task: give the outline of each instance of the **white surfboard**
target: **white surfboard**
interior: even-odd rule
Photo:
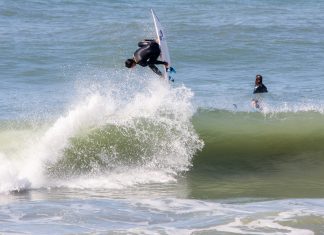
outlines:
[[[171,67],[171,62],[168,48],[166,38],[165,33],[159,19],[156,15],[153,9],[151,9],[152,14],[154,22],[156,34],[157,34],[157,39],[160,46],[161,51],[160,60],[168,62],[168,67],[164,66],[163,77],[166,79],[170,79],[170,72],[166,71],[168,70],[166,69]]]

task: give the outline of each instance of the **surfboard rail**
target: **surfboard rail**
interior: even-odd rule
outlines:
[[[164,79],[168,79],[170,80],[172,79],[170,75],[172,69],[168,69],[171,68],[171,61],[168,47],[166,39],[166,35],[162,25],[159,19],[155,13],[153,9],[151,9],[151,11],[154,23],[156,35],[157,35],[157,42],[159,43],[161,51],[161,56],[160,54],[161,61],[165,61],[168,63],[168,67],[164,65],[164,69],[163,74]]]

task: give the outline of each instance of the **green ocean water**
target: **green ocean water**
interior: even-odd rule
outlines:
[[[324,103],[323,88],[323,14],[324,4],[320,1],[203,1],[90,1],[35,1],[4,1],[0,5],[0,234],[323,234],[323,132]],[[148,68],[125,69],[124,62],[136,50],[138,41],[155,36],[150,11],[153,7],[165,28],[173,66],[177,69],[174,83],[160,82]],[[255,74],[262,74],[269,93],[256,96],[252,94]],[[259,98],[263,110],[252,109],[250,102],[252,98]]]

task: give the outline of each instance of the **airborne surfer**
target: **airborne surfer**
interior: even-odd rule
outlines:
[[[161,50],[159,45],[155,40],[151,39],[144,39],[144,40],[138,43],[139,48],[134,52],[133,58],[125,60],[125,66],[128,68],[132,68],[136,66],[137,63],[143,67],[149,66],[157,75],[162,76],[162,72],[154,65],[158,64],[162,64],[166,66],[167,68],[168,64],[166,61],[160,61],[156,59],[161,55]]]

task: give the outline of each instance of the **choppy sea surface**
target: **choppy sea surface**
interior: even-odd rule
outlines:
[[[86,0],[3,1],[0,6],[0,234],[235,234],[324,234],[324,162],[324,59],[324,13],[324,1],[259,1],[255,0],[239,1],[121,1]],[[132,56],[140,39],[156,37],[150,8],[155,10],[165,28],[172,64],[177,71],[174,84],[162,81],[148,68],[125,69],[124,60]],[[255,74],[261,74],[269,92],[265,94],[253,95]],[[251,108],[251,99],[260,100],[260,109]]]

